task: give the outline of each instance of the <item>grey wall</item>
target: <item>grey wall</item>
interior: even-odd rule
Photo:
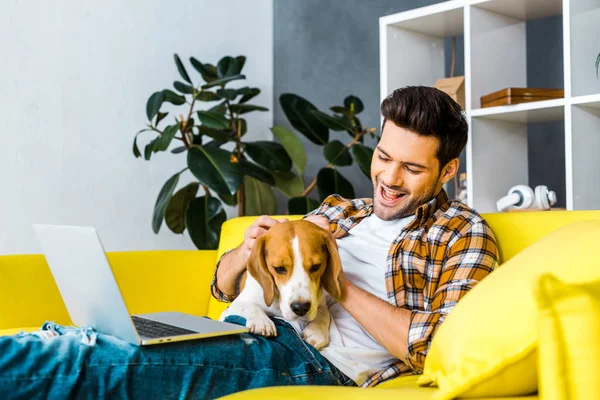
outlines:
[[[283,93],[291,92],[306,98],[322,111],[328,111],[329,106],[341,104],[347,95],[356,95],[364,102],[365,110],[359,116],[364,126],[379,128],[379,17],[440,2],[433,0],[279,0],[274,0],[274,125],[290,126],[279,104],[279,96]],[[308,154],[308,165],[305,172],[306,183],[312,181],[319,169],[327,165],[322,153],[322,147],[313,144],[302,138]],[[352,182],[358,197],[372,196],[372,184],[355,165],[341,168],[340,172]],[[347,132],[330,132],[330,137],[347,143],[349,138]],[[373,146],[374,140],[367,138],[365,144]],[[285,210],[284,202],[281,198],[280,207]],[[312,195],[317,198],[316,188]]]
[[[341,104],[345,96],[352,94],[361,98],[365,105],[365,111],[359,115],[364,126],[379,128],[379,17],[441,2],[434,0],[300,0],[274,0],[274,125],[290,126],[280,107],[278,98],[282,93],[291,92],[304,97],[324,112],[332,105]],[[545,184],[556,190],[559,197],[559,206],[565,206],[564,130],[562,121],[542,124],[529,124],[529,185]],[[554,61],[562,58],[561,16],[527,22],[528,87],[562,88],[562,64]],[[372,196],[372,185],[356,166],[341,168],[341,173],[353,183],[357,196]],[[310,182],[326,162],[322,154],[322,148],[313,144],[302,138],[310,161],[305,173],[306,181]],[[464,75],[464,56],[463,38],[458,36],[455,75]],[[451,50],[451,39],[447,38],[445,43],[446,51],[446,75],[450,74]],[[346,133],[330,132],[332,139],[338,138],[347,144],[348,138]],[[280,210],[285,210],[285,199],[280,198]],[[461,172],[465,169],[464,152],[461,158]],[[367,139],[366,145],[374,145],[373,139]],[[449,194],[453,196],[453,188],[449,186]]]

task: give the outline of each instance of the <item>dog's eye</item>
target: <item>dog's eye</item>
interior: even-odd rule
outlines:
[[[285,267],[279,266],[280,267],[276,267],[272,268],[274,269],[276,273],[281,274],[286,274],[287,271]]]
[[[322,264],[316,264],[312,266],[311,265],[310,272],[314,272],[318,271],[321,265]]]

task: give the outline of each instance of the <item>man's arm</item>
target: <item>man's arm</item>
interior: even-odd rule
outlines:
[[[387,302],[376,297],[358,287],[346,279],[343,279],[343,287],[344,297],[340,304],[372,335],[375,340],[383,346],[395,357],[402,360],[406,358],[411,313],[409,310],[400,308],[393,306]]]
[[[396,307],[364,291],[345,279],[343,285],[345,292],[344,300],[340,304],[383,346],[393,355],[403,361],[415,371],[422,371],[426,355],[433,337],[437,329],[459,300],[476,284],[493,270],[498,262],[498,254],[494,236],[487,224],[482,221],[472,225],[447,249],[438,283],[429,311],[411,310]]]

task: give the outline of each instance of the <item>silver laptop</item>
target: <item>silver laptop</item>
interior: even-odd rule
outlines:
[[[149,314],[131,315],[127,308],[97,232],[93,227],[83,227],[33,224],[33,229],[40,243],[51,271],[73,323],[78,326],[90,325],[98,332],[111,335],[135,345],[148,345],[228,335],[249,331],[243,326],[177,312],[161,312]]]

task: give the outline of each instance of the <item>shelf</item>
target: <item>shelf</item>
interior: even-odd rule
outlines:
[[[465,111],[469,122],[469,134],[464,163],[467,173],[467,204],[482,213],[496,212],[495,202],[514,184],[546,184],[556,190],[568,210],[600,209],[600,175],[592,173],[600,169],[600,159],[597,154],[600,143],[600,84],[594,64],[599,51],[598,42],[600,35],[600,0],[452,0],[380,18],[380,94],[382,100],[395,89],[409,85],[433,86],[439,79],[448,77],[448,40],[450,36],[463,36],[464,47],[455,54],[464,64]],[[481,96],[512,87],[564,88],[564,98],[502,106],[481,108]]]
[[[600,94],[596,94],[594,95],[582,96],[574,97],[571,101],[573,105],[577,105],[585,107],[595,108],[599,108],[600,110]]]
[[[472,110],[469,115],[475,118],[483,118],[513,122],[529,123],[534,122],[542,122],[564,120],[564,111],[565,99],[558,99],[535,102],[523,103],[519,104],[476,109]]]
[[[476,1],[471,4],[477,7],[499,14],[509,17],[521,20],[530,20],[549,17],[562,14],[562,0],[482,0]]]
[[[380,18],[380,24],[381,24],[431,36],[442,37],[462,35],[464,22],[464,8],[465,1],[455,1],[457,0],[429,6]]]

